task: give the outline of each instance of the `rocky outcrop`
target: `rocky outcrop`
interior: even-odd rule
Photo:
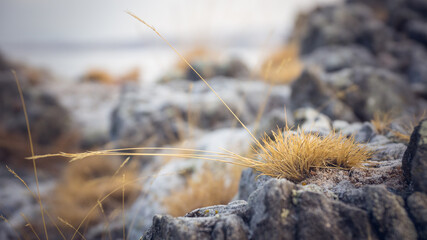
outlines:
[[[23,94],[26,103],[28,116],[31,128],[34,144],[38,146],[39,153],[43,152],[43,148],[51,147],[55,146],[60,139],[66,140],[65,135],[70,132],[71,124],[71,120],[67,110],[63,107],[53,95],[39,89],[35,89],[28,83],[26,78],[18,73],[18,76],[21,82]],[[0,71],[0,135],[3,140],[0,144],[0,158],[7,161],[18,156],[26,156],[30,155],[28,145],[27,128],[19,93],[13,76],[9,69],[6,71]]]
[[[112,126],[111,135],[118,145],[127,147],[136,146],[143,144],[161,146],[181,140],[183,134],[188,133],[189,129],[212,130],[232,126],[235,118],[206,86],[203,82],[195,82],[190,93],[189,90],[189,83],[177,81],[147,89],[140,89],[136,87],[124,91],[117,107],[112,116]],[[261,105],[268,91],[268,85],[261,82],[244,82],[231,79],[218,79],[210,79],[210,83],[218,93],[243,122],[254,122]],[[278,86],[273,89],[266,108],[263,114],[268,115],[278,109],[283,113],[283,106],[288,105],[289,91],[288,86]]]
[[[424,189],[427,170],[424,165],[424,156],[425,144],[427,120],[421,122],[412,135],[410,144],[405,153],[405,145],[377,139],[387,138],[372,132],[372,125],[366,123],[357,128],[353,128],[353,133],[364,132],[373,134],[366,144],[378,150],[371,160],[376,162],[374,168],[354,169],[348,171],[338,170],[328,170],[320,171],[299,183],[293,183],[284,179],[274,179],[249,169],[243,171],[239,188],[238,200],[226,206],[212,206],[195,210],[183,217],[174,218],[167,216],[154,216],[153,224],[142,239],[183,239],[195,236],[199,239],[221,239],[225,236],[231,239],[396,239],[426,239],[427,207],[427,196]],[[403,177],[404,173],[414,190],[406,185]],[[404,154],[403,172],[401,168],[401,159]],[[352,125],[340,123],[344,129]]]
[[[306,63],[320,66],[327,72],[360,66],[367,66],[386,69],[403,76],[412,91],[419,96],[426,98],[426,88],[427,38],[425,1],[397,1],[393,0],[383,1],[350,0],[341,5],[318,8],[305,17],[297,27],[293,36],[301,45],[301,52]]]
[[[427,194],[425,194],[420,192],[416,192],[407,198],[407,205],[410,214],[414,223],[415,223],[420,239],[427,239]]]
[[[418,191],[420,192],[427,193],[427,129],[427,120],[424,120],[417,126],[411,136],[411,140],[402,160],[402,167],[404,171],[404,175],[406,179],[413,187],[414,191]]]
[[[351,108],[338,99],[335,92],[322,80],[322,73],[316,69],[310,68],[305,70],[297,80],[292,83],[291,88],[292,91],[291,96],[291,104],[294,109],[311,107],[318,110],[332,119],[339,119],[349,121],[354,121],[357,119]]]
[[[417,228],[420,238],[421,239],[427,239],[427,165],[427,120],[424,120],[417,126],[411,136],[411,140],[402,160],[402,166],[406,180],[407,180],[411,188],[414,192],[407,198],[407,205],[411,217]]]
[[[241,201],[230,204],[240,206],[237,210],[223,212],[228,207],[220,206],[214,206],[207,209],[201,209],[194,211],[203,214],[190,214],[184,217],[174,218],[167,216],[156,216],[153,221],[153,225],[142,239],[225,239],[221,236],[226,236],[232,239],[417,239],[417,232],[404,207],[404,202],[402,198],[391,193],[381,186],[367,187],[363,189],[343,194],[341,201],[329,198],[323,194],[307,190],[300,185],[296,185],[286,180],[271,179],[251,194],[247,202]],[[207,215],[208,211],[213,213],[216,208],[223,210],[215,214]],[[419,201],[413,204],[415,208],[419,206]],[[419,218],[423,221],[423,217],[418,214]],[[216,233],[221,228],[220,234]]]
[[[374,113],[380,111],[387,112],[392,110],[396,113],[403,113],[413,111],[417,104],[412,91],[401,77],[387,70],[368,67],[352,67],[329,74],[325,74],[318,70],[310,68],[305,70],[302,74],[292,85],[291,101],[293,108],[308,107],[312,107],[317,109],[333,119],[337,119],[351,121],[367,121],[373,118]]]

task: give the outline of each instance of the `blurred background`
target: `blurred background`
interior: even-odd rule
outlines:
[[[280,1],[276,0],[260,1],[198,1],[194,0],[174,1],[169,0],[153,1],[111,1],[107,3],[101,0],[90,1],[54,2],[46,0],[28,1],[5,0],[1,2],[0,17],[0,50],[13,61],[21,61],[48,70],[63,81],[74,81],[93,68],[103,69],[115,75],[124,74],[137,68],[140,72],[140,80],[147,82],[157,81],[162,76],[162,72],[168,71],[177,59],[174,53],[148,28],[130,17],[125,11],[131,11],[158,29],[174,46],[183,51],[199,46],[211,47],[222,54],[235,54],[240,57],[252,67],[256,66],[258,60],[283,43],[290,32],[298,12],[308,10],[318,4],[323,4],[337,0],[300,0]]]
[[[241,0],[228,1],[224,0],[93,1],[1,0],[0,5],[0,216],[0,239],[16,239],[17,234],[24,239],[36,239],[34,231],[43,239],[44,231],[38,202],[22,183],[23,180],[34,194],[37,190],[32,161],[25,158],[31,155],[23,109],[11,69],[16,70],[25,98],[36,154],[42,154],[138,147],[169,147],[209,151],[229,150],[237,154],[255,159],[251,137],[198,76],[149,28],[125,12],[130,11],[157,29],[192,65],[211,85],[258,139],[287,124],[322,134],[339,131],[363,144],[401,144],[399,149],[405,148],[414,127],[424,117],[427,106],[427,4],[422,0],[395,1],[391,0],[267,0],[263,1]],[[238,191],[242,168],[234,166],[188,158],[182,151],[174,151],[174,156],[154,156],[167,150],[155,149],[152,156],[98,156],[70,163],[65,158],[57,157],[36,160],[41,196],[47,212],[47,232],[52,239],[73,235],[77,226],[86,239],[121,239],[123,218],[128,239],[139,239],[149,227],[155,214],[182,216],[196,208],[227,203],[234,199],[243,199]],[[148,179],[142,177],[160,173],[162,177]],[[127,183],[125,194],[116,189]],[[388,179],[379,173],[377,179]],[[109,192],[111,197],[102,199]]]

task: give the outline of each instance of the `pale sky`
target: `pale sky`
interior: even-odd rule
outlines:
[[[84,43],[129,41],[154,34],[145,27],[126,14],[126,10],[133,12],[152,25],[168,37],[182,39],[188,38],[205,40],[213,38],[219,34],[233,34],[258,31],[262,34],[274,31],[278,34],[282,33],[290,28],[297,9],[303,9],[316,3],[336,2],[336,0],[199,0],[61,0],[0,0],[0,47],[12,43],[40,43],[61,42]]]

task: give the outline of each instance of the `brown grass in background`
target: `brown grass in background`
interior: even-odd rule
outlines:
[[[390,133],[394,139],[400,142],[406,143],[406,144],[410,142],[410,137],[415,127],[427,116],[427,112],[425,110],[424,112],[410,116],[397,117],[390,112],[382,113],[384,112],[378,112],[374,114],[374,118],[370,121],[374,127],[375,131],[379,134],[385,135]],[[392,128],[391,126],[394,122],[398,127],[397,129]]]
[[[190,63],[196,61],[204,61],[215,62],[219,60],[219,55],[212,50],[205,46],[195,46],[195,47],[191,49],[182,55],[190,62]],[[187,70],[188,66],[188,65],[180,60],[175,65],[178,70],[183,72]]]
[[[64,175],[55,188],[49,200],[48,198],[50,208],[54,216],[59,217],[71,225],[77,227],[93,206],[97,204],[99,199],[106,194],[123,185],[123,178],[122,173],[126,173],[126,179],[133,179],[137,178],[139,172],[136,163],[132,163],[127,167],[120,166],[120,162],[107,157],[99,158],[89,159],[76,163],[71,163],[66,167]],[[126,185],[125,196],[122,196],[122,191],[117,191],[104,201],[99,207],[98,211],[94,211],[87,217],[86,225],[93,225],[103,221],[105,217],[112,218],[114,211],[123,207],[123,197],[125,200],[125,205],[131,204],[137,197],[141,189],[140,184],[135,183]],[[61,221],[63,229],[67,229],[62,221]],[[120,169],[119,173],[116,171]]]
[[[136,82],[139,80],[140,76],[140,69],[138,68],[131,69],[129,72],[125,73],[121,76],[114,76],[106,70],[93,68],[95,69],[90,69],[86,72],[82,78],[82,82],[89,82],[103,84],[111,85],[118,84],[122,84],[128,82]]]
[[[114,84],[115,82],[114,78],[111,74],[104,70],[100,69],[89,69],[82,78],[82,81],[85,82],[92,82],[104,84]]]
[[[389,129],[390,125],[393,121],[394,117],[392,116],[391,112],[375,112],[374,114],[374,118],[370,121],[372,125],[373,125],[376,132],[383,135],[387,133]]]
[[[260,72],[261,76],[268,76],[267,79],[263,79],[266,81],[273,84],[289,84],[294,80],[300,75],[303,68],[303,65],[299,58],[299,47],[295,44],[291,43],[284,46],[280,49],[274,52],[269,56],[265,60],[261,67]]]
[[[187,213],[195,209],[208,206],[228,204],[237,193],[240,179],[240,176],[242,168],[234,166],[228,168],[216,169],[216,171],[211,169],[205,165],[202,170],[198,172],[195,176],[187,176],[187,184],[184,189],[178,189],[172,192],[169,196],[162,200],[163,205],[166,207],[168,214],[176,217],[179,216],[183,216]]]

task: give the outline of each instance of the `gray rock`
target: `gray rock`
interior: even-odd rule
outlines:
[[[306,68],[299,78],[292,83],[291,88],[292,91],[291,96],[292,109],[305,108],[313,108],[333,119],[338,119],[352,122],[357,120],[352,110],[338,99],[334,92],[322,79],[322,72],[317,69],[311,68]]]
[[[359,142],[364,143],[369,142],[375,135],[375,130],[372,124],[366,121],[356,133],[355,136],[355,140]]]
[[[354,110],[354,114],[361,120],[366,121],[373,119],[374,113],[380,111],[384,112],[393,111],[397,114],[407,112],[412,106],[416,106],[416,102],[413,94],[404,79],[390,71],[368,67],[354,67],[354,68],[343,70],[328,76],[329,86],[338,91],[342,91],[352,86],[356,86],[358,88],[354,91],[348,91],[343,95],[342,100],[349,107]]]
[[[427,194],[427,120],[423,120],[414,130],[411,136],[410,142],[402,160],[402,168],[406,179],[413,187],[414,191],[419,191]]]
[[[358,190],[352,190],[341,196],[341,200],[354,205],[365,210],[369,213],[369,220],[373,226],[373,230],[376,231],[381,239],[417,239],[417,233],[413,224],[404,208],[404,202],[402,198],[389,192],[384,186],[378,185],[380,186],[367,186]]]
[[[427,46],[427,29],[426,22],[422,21],[412,20],[414,21],[410,21],[406,26],[406,31],[408,36],[415,41],[416,41],[426,46]]]
[[[294,239],[297,231],[295,227],[297,222],[296,215],[296,211],[292,206],[292,192],[296,189],[294,184],[286,180],[276,180],[272,179],[266,183],[263,187],[253,192],[248,200],[250,220],[248,224],[251,230],[251,239]]]
[[[233,214],[242,215],[247,211],[247,202],[243,200],[235,200],[237,201],[233,201],[226,205],[219,205],[201,208],[192,211],[186,214],[185,217],[213,217],[217,215],[229,215]]]
[[[388,144],[376,146],[375,145],[374,150],[375,152],[372,158],[373,160],[380,161],[388,161],[396,159],[402,159],[405,152],[407,148],[407,146],[401,143],[392,143]]]
[[[303,28],[300,35],[301,43],[301,50],[303,54],[309,53],[322,46],[341,45],[350,45],[359,44],[374,52],[382,48],[387,39],[391,38],[392,32],[382,23],[376,19],[369,8],[360,4],[347,4],[321,8],[314,10],[307,19],[307,23]]]
[[[335,130],[340,131],[346,128],[350,125],[348,122],[341,120],[336,120],[332,122],[332,128]]]
[[[338,201],[332,201],[319,194],[310,192],[306,192],[299,195],[297,208],[298,216],[298,233],[296,239],[378,239],[373,230],[373,228],[369,223],[369,217],[367,213],[360,209],[342,203]]]
[[[424,240],[427,239],[427,195],[423,193],[419,192],[415,192],[410,196],[408,197],[407,202],[408,209],[412,219],[417,229],[419,238]]]
[[[164,216],[156,215],[153,219],[153,225],[141,239],[147,240],[150,239],[157,239],[161,240],[166,239],[180,239],[187,240],[210,239],[248,239],[248,230],[242,218],[236,215],[232,215],[208,217],[199,218],[183,217],[175,218],[168,216]]]
[[[262,186],[269,180],[272,178],[264,175],[260,175],[260,173],[253,170],[253,169],[249,168],[242,171],[237,198],[237,199],[244,200],[248,200],[249,196],[256,190]]]
[[[213,92],[202,82],[194,82],[191,94],[188,90],[189,83],[176,81],[161,85],[153,85],[144,89],[133,89],[124,92],[112,118],[111,136],[115,140],[117,145],[125,147],[139,146],[142,144],[160,146],[173,143],[185,138],[190,129],[211,130],[233,126],[235,119]],[[209,80],[211,85],[243,122],[251,122],[255,120],[262,103],[258,99],[263,99],[268,91],[269,86],[263,82],[255,81],[249,82],[237,81],[233,79],[218,79]],[[279,109],[283,111],[283,106],[287,105],[289,96],[289,86],[278,86],[273,89],[265,109],[264,114],[268,115],[271,111]]]
[[[414,226],[404,208],[404,202],[402,198],[387,191],[384,186],[369,186],[359,190],[352,187],[346,191],[340,190],[340,202],[327,197],[321,193],[311,191],[310,188],[302,188],[284,179],[270,179],[250,195],[248,202],[242,201],[234,202],[227,206],[215,206],[199,209],[189,213],[186,217],[174,218],[167,216],[154,216],[153,225],[142,239],[222,239],[226,236],[231,238],[254,239],[417,239],[417,233]],[[419,204],[418,200],[410,206],[417,208]]]
[[[16,235],[16,234],[7,223],[2,220],[0,220],[0,239],[7,240],[18,239],[21,237]]]
[[[326,116],[311,108],[302,108],[294,111],[295,125],[300,127],[302,130],[310,132],[317,132],[321,134],[321,135],[325,135],[327,134],[332,130],[331,125],[331,120]]]
[[[327,72],[332,72],[355,66],[374,66],[377,64],[374,56],[370,53],[365,48],[355,45],[353,46],[332,46],[320,47],[310,54],[304,57],[303,61],[307,64],[319,66]]]
[[[427,56],[425,55],[423,56],[417,57],[417,60],[415,61],[409,66],[407,76],[408,74],[408,79],[411,84],[411,87],[414,92],[415,93],[420,96],[426,99],[427,97]]]
[[[62,151],[67,151],[73,148],[74,142],[69,141],[70,131],[72,123],[68,112],[58,101],[54,96],[48,93],[43,89],[38,89],[30,85],[29,80],[25,78],[21,72],[18,72],[18,77],[20,81],[26,105],[27,114],[31,125],[32,139],[38,154],[43,154],[48,153],[46,150],[55,148],[61,139],[64,145]],[[13,168],[18,167],[22,170],[22,167],[32,168],[32,163],[28,161],[21,160],[31,154],[28,144],[28,139],[26,121],[17,86],[11,71],[0,71],[0,138],[9,140],[9,144],[1,144],[0,149],[0,162],[3,167],[6,163]],[[50,166],[58,165],[51,162]]]

